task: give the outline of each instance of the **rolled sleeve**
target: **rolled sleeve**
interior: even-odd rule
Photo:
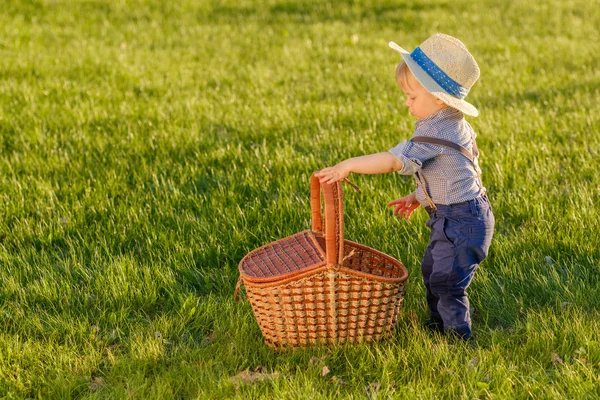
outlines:
[[[428,205],[426,197],[424,194],[423,189],[419,186],[418,185],[414,192],[416,200],[421,204],[421,205],[426,206]]]
[[[406,175],[413,175],[421,169],[424,162],[438,155],[440,153],[434,148],[438,146],[433,146],[417,143],[410,141],[404,141],[388,151],[392,154],[403,164],[403,168],[397,171],[399,174]]]

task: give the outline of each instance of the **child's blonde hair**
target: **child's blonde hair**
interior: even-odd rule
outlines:
[[[402,61],[397,65],[396,70],[396,80],[397,82],[403,90],[412,89],[412,87],[410,84],[411,79],[415,79],[414,76],[404,61]]]

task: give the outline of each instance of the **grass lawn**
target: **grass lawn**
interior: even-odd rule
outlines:
[[[134,398],[138,399],[299,398],[600,398],[600,67],[600,1],[594,0],[501,1],[309,0],[3,0],[0,5],[0,398]],[[420,325],[427,313],[419,264],[427,242],[426,213],[419,209],[408,222],[395,219],[385,204],[412,191],[413,180],[394,174],[350,177],[364,192],[360,195],[345,189],[346,237],[402,259],[411,274],[396,331],[389,340],[371,344],[273,352],[264,343],[248,302],[233,303],[238,261],[252,249],[310,227],[309,180],[311,172],[351,156],[387,150],[411,135],[415,124],[393,79],[399,55],[386,46],[390,39],[411,50],[436,31],[460,37],[478,61],[483,73],[467,99],[480,109],[481,117],[468,119],[477,132],[484,178],[496,216],[496,233],[489,257],[481,266],[470,289],[475,340],[467,345],[426,333]]]

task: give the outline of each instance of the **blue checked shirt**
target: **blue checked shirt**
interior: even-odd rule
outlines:
[[[462,202],[476,198],[485,192],[478,175],[479,167],[474,165],[463,155],[457,151],[446,147],[409,141],[403,141],[389,151],[403,163],[403,168],[397,172],[403,175],[413,175],[418,172],[431,198],[435,204],[449,205]],[[451,141],[464,147],[472,153],[472,144],[476,137],[472,127],[464,118],[463,114],[458,110],[448,107],[428,117],[416,122],[414,136],[421,136],[432,137]],[[429,205],[418,180],[415,178],[418,188],[415,192],[416,198],[424,207]]]

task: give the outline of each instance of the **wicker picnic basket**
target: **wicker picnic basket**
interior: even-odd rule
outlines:
[[[321,185],[314,174],[311,178],[311,196],[312,230],[303,231],[254,250],[246,255],[239,264],[240,277],[236,291],[236,295],[242,282],[246,289],[246,294],[267,344],[272,347],[296,347],[329,343],[347,343],[377,340],[389,334],[396,323],[400,306],[404,296],[404,284],[409,274],[401,262],[388,255],[365,246],[344,239],[342,191],[340,182]],[[324,221],[321,212],[321,188],[324,196]]]

